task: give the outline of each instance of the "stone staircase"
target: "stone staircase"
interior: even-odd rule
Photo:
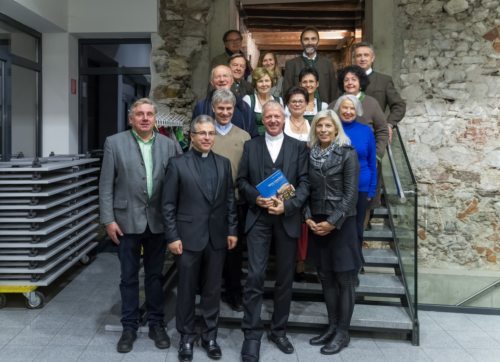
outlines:
[[[414,344],[418,344],[418,333],[407,310],[408,301],[397,254],[395,250],[392,230],[387,226],[388,212],[386,208],[380,208],[375,211],[372,229],[364,232],[365,245],[363,251],[365,262],[364,273],[359,275],[360,284],[356,290],[356,304],[351,324],[351,330],[397,333],[405,335]],[[304,328],[321,328],[327,324],[326,310],[323,299],[321,286],[313,270],[307,269],[307,282],[293,282],[293,297],[289,325]],[[269,278],[265,283],[265,296],[262,311],[262,319],[265,323],[269,322],[272,314],[272,293],[275,282]],[[240,322],[243,314],[232,311],[226,304],[221,303],[221,322]]]

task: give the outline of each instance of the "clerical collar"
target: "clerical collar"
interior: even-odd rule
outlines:
[[[222,125],[217,122],[216,125],[216,130],[219,134],[224,136],[225,135],[229,133],[232,128],[233,124],[230,122],[225,125]]]
[[[371,69],[370,67],[367,71],[366,69],[366,74],[367,76],[371,74],[373,71],[372,67]]]
[[[311,60],[315,60],[317,56],[317,52],[315,52],[313,57],[311,59],[305,52],[305,50],[302,55],[303,55],[304,58]]]
[[[265,136],[266,141],[274,142],[282,140],[284,137],[284,133],[282,132],[279,134],[275,136],[269,135],[266,131]]]
[[[209,152],[201,152],[196,149],[193,146],[192,150],[195,155],[199,157],[204,158],[209,157],[207,156],[211,153]]]

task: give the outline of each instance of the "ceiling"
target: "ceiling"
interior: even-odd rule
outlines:
[[[319,50],[341,48],[345,42],[354,37],[356,30],[361,31],[364,17],[364,0],[333,0],[328,1],[324,0],[309,1],[289,0],[239,0],[240,18],[251,35],[260,50],[293,51],[301,49],[298,39],[301,30],[308,26],[313,26],[319,29],[321,40]]]

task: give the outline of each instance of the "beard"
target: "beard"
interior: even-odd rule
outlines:
[[[316,46],[309,45],[304,47],[304,52],[309,55],[314,54],[316,52],[317,48]]]

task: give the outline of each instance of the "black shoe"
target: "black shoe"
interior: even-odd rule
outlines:
[[[148,335],[150,339],[154,340],[155,346],[160,349],[166,349],[170,347],[170,339],[166,332],[164,327],[158,324],[154,325],[149,326],[149,331]]]
[[[306,275],[305,272],[296,272],[294,275],[294,281],[299,283],[303,283],[307,281]]]
[[[336,330],[336,325],[331,325],[327,327],[327,328],[321,335],[317,336],[314,337],[309,340],[309,343],[314,346],[324,345],[329,343],[334,337]]]
[[[220,346],[217,344],[216,340],[214,340],[204,341],[202,338],[201,345],[206,352],[207,352],[207,356],[211,359],[217,360],[221,358],[222,354]]]
[[[126,353],[130,352],[133,348],[133,344],[137,337],[137,335],[136,331],[129,329],[124,329],[121,336],[117,344],[117,351],[120,353]]]
[[[178,353],[178,357],[179,361],[184,362],[192,361],[193,357],[193,346],[191,343],[187,342],[181,342],[179,348]]]
[[[260,357],[260,340],[246,339],[245,339],[242,346],[241,355],[242,362],[258,362]]]
[[[269,341],[270,341],[276,344],[276,345],[283,353],[287,354],[291,354],[294,352],[294,348],[286,336],[287,335],[281,336],[277,336],[269,332],[268,337]]]
[[[340,352],[343,348],[347,347],[350,341],[350,338],[348,333],[344,332],[338,332],[333,339],[333,340],[320,349],[320,353],[327,355],[335,354]]]
[[[240,295],[230,295],[226,296],[223,296],[222,300],[227,304],[228,304],[233,311],[239,312],[243,312],[244,309],[242,303],[242,299]]]

